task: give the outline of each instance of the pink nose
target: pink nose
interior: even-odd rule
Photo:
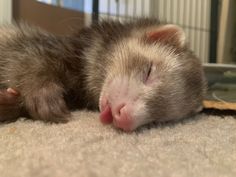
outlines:
[[[115,126],[122,129],[126,131],[130,131],[132,130],[132,126],[133,122],[131,117],[129,113],[128,111],[127,113],[127,107],[124,103],[123,105],[118,106],[116,110],[115,108],[115,113],[113,114],[114,116],[113,122]]]
[[[114,122],[113,123],[114,125],[119,128],[123,129],[125,131],[131,131],[132,129],[133,121],[128,111],[127,110],[127,106],[124,104],[120,104],[111,109],[109,105],[106,105],[105,109],[101,112],[100,117],[101,122],[106,124]]]

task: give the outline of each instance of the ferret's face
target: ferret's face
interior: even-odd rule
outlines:
[[[204,89],[204,81],[201,64],[188,50],[184,49],[183,39],[181,38],[183,34],[178,34],[179,31],[173,31],[173,28],[180,31],[180,28],[171,25],[171,30],[167,32],[159,27],[156,33],[148,33],[154,42],[147,41],[142,38],[130,38],[120,42],[114,47],[107,70],[107,77],[103,85],[99,104],[101,113],[100,118],[103,123],[112,123],[117,127],[127,131],[133,130],[140,126],[153,121],[164,121],[183,118],[197,112],[201,109],[201,105]],[[167,36],[167,42],[172,42],[170,45],[165,41]]]

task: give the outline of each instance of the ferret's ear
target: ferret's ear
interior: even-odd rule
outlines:
[[[154,42],[159,42],[176,46],[181,48],[185,46],[186,40],[185,34],[183,30],[183,29],[178,26],[170,24],[166,25],[160,26],[159,27],[148,32],[147,33],[147,37],[149,41]]]

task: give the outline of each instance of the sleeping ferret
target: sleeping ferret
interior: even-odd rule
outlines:
[[[201,63],[187,46],[184,32],[180,27],[170,24],[163,24],[153,19],[139,19],[131,22],[105,21],[86,27],[70,36],[55,36],[40,29],[23,24],[17,25],[7,25],[0,27],[0,83],[1,87],[0,96],[0,121],[7,121],[25,115],[31,118],[55,122],[67,122],[70,116],[70,111],[77,108],[100,109],[100,121],[106,124],[111,123],[115,126],[126,131],[131,131],[142,125],[155,121],[159,122],[180,119],[193,115],[201,110],[205,89],[205,79]]]

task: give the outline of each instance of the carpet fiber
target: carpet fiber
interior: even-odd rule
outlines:
[[[73,112],[73,120],[66,124],[48,124],[36,121],[21,119],[16,122],[0,125],[0,177],[113,177],[117,176],[126,177],[197,177],[201,176],[214,177],[236,177],[236,120],[235,116],[217,116],[202,114],[192,118],[181,121],[177,123],[157,124],[153,124],[142,128],[132,133],[125,133],[110,126],[105,126],[100,123],[98,119],[98,113],[82,111]]]

